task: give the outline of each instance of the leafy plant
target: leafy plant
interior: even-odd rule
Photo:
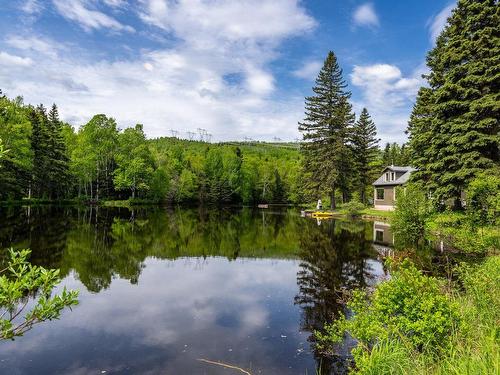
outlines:
[[[60,294],[52,295],[52,291],[60,281],[59,276],[59,270],[45,268],[30,264],[27,260],[31,250],[16,251],[11,248],[10,253],[10,259],[6,268],[0,271],[0,339],[13,339],[17,336],[21,336],[36,324],[48,320],[58,319],[64,308],[78,305],[78,291],[69,291],[64,288]],[[22,319],[21,313],[29,306],[29,310]]]
[[[489,225],[494,225],[500,217],[500,177],[494,174],[488,174],[484,173],[471,181],[466,192],[467,202],[466,212],[473,227]]]
[[[359,216],[361,212],[365,207],[361,202],[355,200],[351,200],[351,201],[343,205],[342,208],[346,213],[347,215],[352,217],[357,216]]]
[[[404,244],[415,244],[424,238],[425,230],[425,223],[430,213],[430,206],[425,194],[418,184],[410,184],[409,185],[397,191],[396,209],[392,218],[391,223],[392,229],[398,240]]]
[[[393,271],[391,279],[378,285],[372,294],[361,290],[354,292],[347,306],[350,311],[347,317],[340,318],[327,325],[323,333],[315,332],[319,349],[327,353],[348,334],[358,342],[352,353],[355,364],[354,373],[361,374],[486,374],[497,374],[499,370],[498,322],[500,318],[500,256],[492,256],[475,266],[462,264],[456,270],[456,281],[444,287],[444,281],[423,274],[410,261],[405,260]]]

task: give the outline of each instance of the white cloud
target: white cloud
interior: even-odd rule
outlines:
[[[354,12],[353,17],[354,24],[357,26],[379,27],[379,19],[372,3],[365,3],[357,8]]]
[[[10,95],[24,95],[26,102],[50,104],[56,102],[64,119],[78,125],[85,123],[96,113],[105,113],[116,118],[122,128],[140,122],[144,124],[146,133],[151,137],[166,135],[169,129],[176,129],[182,132],[203,128],[213,135],[213,140],[241,139],[245,136],[268,140],[277,135],[284,139],[293,139],[298,135],[297,123],[303,115],[303,96],[276,92],[275,79],[268,65],[277,57],[277,48],[283,39],[310,31],[316,23],[295,0],[263,0],[258,8],[249,1],[219,1],[215,6],[221,14],[212,9],[207,2],[169,2],[150,0],[141,3],[140,14],[145,21],[162,27],[155,32],[174,34],[177,40],[175,45],[154,50],[139,50],[136,58],[111,61],[92,59],[87,52],[74,45],[65,45],[63,49],[55,48],[58,43],[40,38],[41,44],[27,37],[8,37],[8,46],[22,50],[37,66],[36,71],[26,69],[22,72],[6,69],[0,69],[0,81],[5,92]],[[87,28],[109,27],[84,20],[79,15],[78,22],[86,22]]]
[[[307,15],[297,0],[262,0],[257,4],[252,0],[191,1],[152,0],[142,0],[143,10],[140,15],[144,20],[164,29],[174,31],[176,35],[189,42],[196,45],[210,48],[214,44],[210,42],[222,40],[233,42],[245,40],[274,40],[302,33],[315,27],[316,23],[313,18]]]
[[[314,80],[317,76],[323,64],[321,61],[310,61],[303,64],[303,66],[296,70],[292,72],[293,75],[299,78],[307,79],[310,80]]]
[[[124,0],[103,0],[105,4],[111,7],[116,8],[124,7],[126,5],[126,1]]]
[[[22,57],[14,55],[12,55],[6,52],[0,51],[0,65],[1,65],[7,68],[10,67],[14,68],[21,67],[25,67],[29,66],[33,64],[33,61],[29,58]]]
[[[357,102],[355,106],[358,113],[361,107],[366,107],[376,122],[380,135],[384,141],[403,141],[405,137],[403,132],[406,128],[410,113],[411,105],[414,101],[418,90],[423,83],[420,77],[421,67],[417,68],[410,76],[405,77],[397,66],[386,64],[375,64],[364,66],[355,66],[350,76],[353,85],[358,87],[362,90],[363,102]]]
[[[456,5],[457,4],[453,3],[444,8],[435,16],[429,21],[429,33],[431,42],[434,43],[444,28],[446,24],[448,18],[451,14]]]
[[[43,9],[43,7],[41,3],[37,0],[25,0],[20,7],[21,10],[29,15],[36,15],[40,13]]]
[[[100,11],[88,9],[86,6],[87,4],[85,0],[75,0],[71,1],[63,0],[53,0],[55,7],[61,16],[70,20],[78,23],[84,30],[89,31],[95,29],[108,28],[117,31],[125,31],[132,32],[135,30],[130,26],[124,25],[115,19]]]
[[[52,57],[57,57],[57,50],[61,48],[56,46],[56,44],[51,41],[43,39],[39,37],[23,37],[16,35],[8,35],[5,40],[8,45],[17,49],[26,51],[39,52],[42,54]]]

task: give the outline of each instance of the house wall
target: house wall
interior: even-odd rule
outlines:
[[[383,187],[375,187],[374,190],[374,207],[375,209],[386,210],[390,210],[394,209],[395,201],[395,197],[394,193],[395,189],[395,186],[385,186]],[[377,199],[377,195],[376,192],[378,188],[380,188],[384,189],[384,199]]]
[[[373,228],[373,241],[379,244],[393,246],[394,244],[394,237],[389,223],[376,221],[375,220]]]

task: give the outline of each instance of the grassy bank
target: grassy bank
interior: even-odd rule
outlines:
[[[366,374],[500,374],[499,328],[500,312],[500,256],[491,256],[474,266],[462,265],[456,269],[453,281],[426,276],[408,261],[392,266],[392,278],[378,285],[372,293],[356,291],[347,306],[353,313],[350,318],[342,318],[326,326],[325,332],[317,332],[320,350],[331,350],[347,333],[359,341],[353,353],[356,365],[352,373]]]
[[[462,212],[445,212],[443,213],[436,213],[430,216],[426,221],[425,228],[428,238],[435,241],[442,241],[446,247],[459,251],[467,253],[487,253],[492,254],[500,252],[500,227],[497,225],[473,225],[469,216]]]

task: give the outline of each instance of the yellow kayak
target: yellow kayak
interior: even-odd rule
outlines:
[[[331,212],[327,212],[317,211],[315,212],[314,212],[310,215],[314,218],[321,218],[332,217],[335,215]]]

